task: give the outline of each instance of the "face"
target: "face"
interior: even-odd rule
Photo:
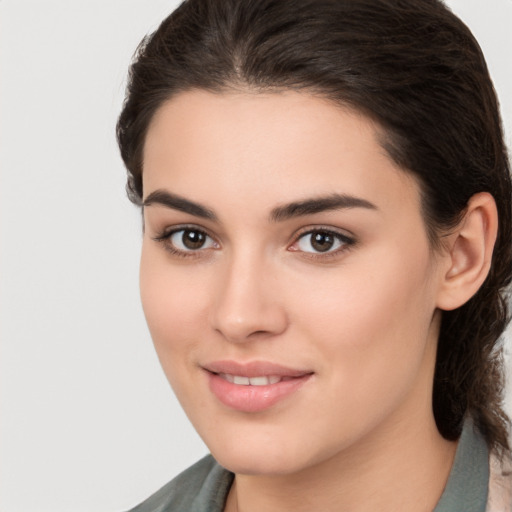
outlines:
[[[430,249],[420,210],[419,187],[414,179],[396,167],[379,144],[377,127],[366,118],[315,97],[295,92],[262,94],[192,92],[181,93],[161,107],[149,128],[144,153],[144,234],[141,265],[141,293],[144,311],[163,369],[189,418],[218,461],[232,471],[249,474],[290,474],[380,442],[392,433],[411,431],[412,422],[431,420],[431,394],[438,325],[436,307],[441,271],[435,255]]]

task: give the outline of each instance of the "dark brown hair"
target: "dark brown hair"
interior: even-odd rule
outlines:
[[[440,433],[449,440],[459,437],[464,417],[470,414],[491,447],[503,453],[509,449],[507,434],[510,423],[502,408],[504,372],[500,339],[508,320],[506,291],[512,274],[511,223],[512,194],[509,164],[504,143],[497,101],[482,52],[468,29],[440,0],[187,0],[140,44],[130,70],[126,100],[118,122],[117,133],[121,154],[128,171],[127,191],[131,200],[140,205],[142,194],[143,150],[148,125],[163,102],[179,92],[196,88],[217,92],[235,89],[262,91],[289,89],[307,91],[360,111],[378,123],[385,135],[381,143],[394,161],[418,179],[423,193],[423,215],[434,248],[442,232],[459,222],[471,196],[484,190],[494,195],[499,215],[499,230],[490,273],[478,293],[458,310],[443,312],[434,382],[433,409]]]

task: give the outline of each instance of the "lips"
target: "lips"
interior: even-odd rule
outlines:
[[[288,378],[275,375],[269,376],[246,377],[246,376],[226,374],[227,373],[219,373],[218,376],[231,383],[238,385],[243,385],[260,386],[274,384]]]
[[[271,363],[259,361],[243,364],[232,361],[217,361],[203,367],[207,374],[209,381],[209,388],[216,398],[225,406],[243,412],[258,412],[266,410],[298,391],[312,376],[313,372],[298,369],[294,369]]]

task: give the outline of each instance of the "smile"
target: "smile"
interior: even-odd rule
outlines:
[[[266,362],[255,362],[244,364],[232,361],[219,361],[207,365],[203,367],[207,376],[209,389],[213,395],[222,405],[239,412],[252,413],[262,412],[295,395],[313,376],[313,372],[295,369]]]
[[[279,383],[283,380],[290,379],[290,377],[285,377],[273,375],[271,376],[263,376],[249,377],[229,374],[223,373],[219,373],[218,376],[230,383],[237,385],[249,386],[263,386],[275,384]]]

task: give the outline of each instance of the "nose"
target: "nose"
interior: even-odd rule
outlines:
[[[286,330],[288,323],[285,306],[280,299],[277,290],[275,275],[268,266],[248,255],[240,258],[228,265],[218,275],[218,284],[211,315],[211,326],[227,340],[234,343],[240,343],[258,339],[267,339],[280,334]]]

